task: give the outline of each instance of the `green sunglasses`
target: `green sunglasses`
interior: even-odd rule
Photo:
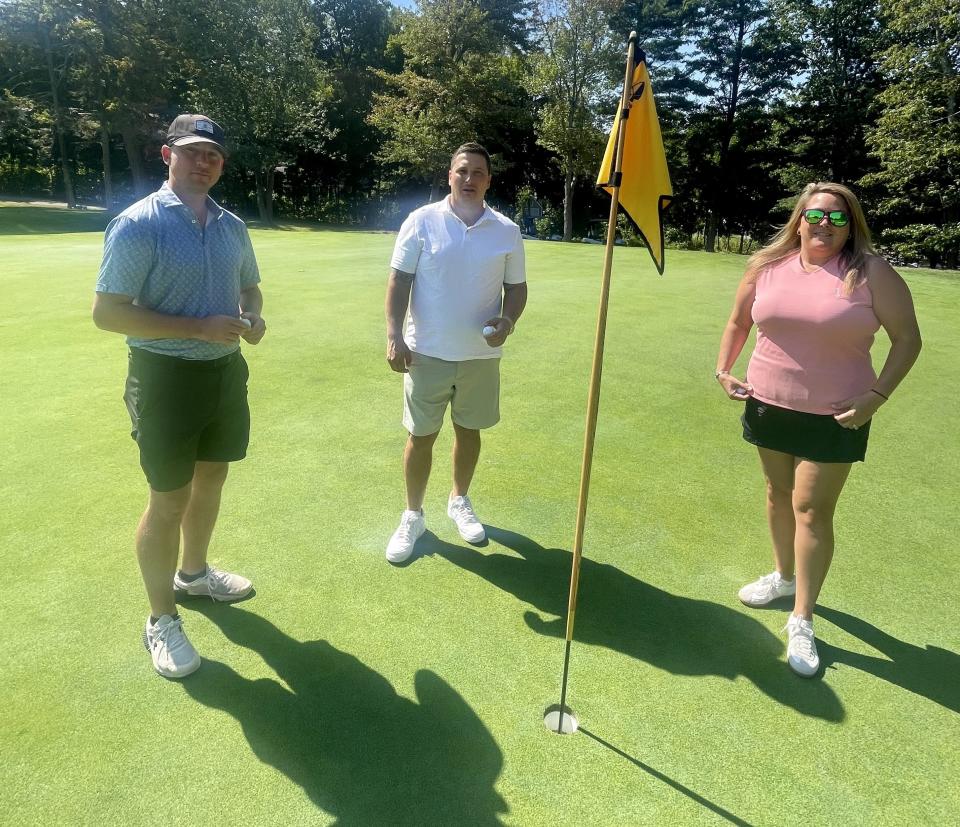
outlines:
[[[826,211],[822,209],[813,208],[802,211],[803,218],[810,224],[819,225],[823,220],[825,216],[831,225],[838,227],[843,227],[847,225],[849,221],[848,214],[840,210],[830,211]]]

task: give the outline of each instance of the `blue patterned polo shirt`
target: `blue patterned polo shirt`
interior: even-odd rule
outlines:
[[[201,226],[191,209],[165,183],[159,190],[127,208],[109,223],[105,233],[103,258],[96,287],[97,292],[133,296],[135,304],[163,314],[201,318],[213,315],[239,316],[240,291],[255,285],[261,280],[246,226],[238,217],[219,206],[207,196],[208,217],[206,226]],[[234,351],[239,347],[191,339],[148,339],[127,336],[128,345],[161,354],[196,360],[217,359]]]

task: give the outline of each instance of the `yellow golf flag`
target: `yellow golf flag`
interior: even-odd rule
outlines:
[[[662,275],[664,267],[664,249],[662,215],[672,200],[672,191],[650,79],[643,59],[637,62],[632,78],[630,104],[626,119],[619,194],[619,204],[637,227],[649,249],[658,272]],[[612,167],[616,159],[616,145],[622,113],[618,112],[606,149],[596,184],[610,193],[615,182]]]

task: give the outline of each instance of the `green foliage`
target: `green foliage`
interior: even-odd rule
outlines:
[[[543,209],[543,215],[538,219],[534,221],[538,237],[542,239],[547,239],[562,232],[563,228],[563,213],[561,209],[549,202],[541,200],[541,205]]]
[[[509,205],[524,185],[564,209],[561,231],[568,239],[607,213],[590,188],[619,96],[626,32],[636,28],[650,67],[676,199],[666,219],[686,238],[704,237],[709,250],[725,237],[766,238],[783,213],[780,204],[811,180],[836,179],[855,184],[877,231],[924,225],[949,228],[960,219],[960,24],[955,3],[938,0],[827,0],[809,5],[773,0],[426,0],[409,12],[381,0],[0,0],[0,190],[98,200],[114,189],[118,206],[154,187],[165,170],[156,155],[165,125],[177,111],[207,110],[227,126],[235,147],[219,193],[241,210],[256,203],[262,219],[270,221],[274,191],[282,214],[357,222],[389,213],[389,204],[420,200],[425,183],[439,196],[451,149],[464,140],[480,140],[495,154],[493,199]],[[949,242],[938,242],[943,262],[957,265]]]
[[[261,220],[272,221],[273,175],[277,165],[294,160],[298,147],[309,147],[325,131],[325,108],[330,92],[324,73],[312,53],[315,32],[301,0],[226,0],[200,5],[187,0],[171,0],[178,4],[173,14],[184,53],[192,88],[188,96],[195,107],[220,121],[228,131],[235,160],[255,172],[257,199]]]
[[[894,41],[884,54],[884,66],[889,82],[877,98],[882,108],[875,127],[868,132],[869,146],[881,165],[879,171],[865,177],[864,184],[883,188],[878,205],[889,222],[897,224],[930,223],[947,227],[960,219],[960,118],[957,111],[960,98],[960,20],[955,5],[934,0],[888,0],[885,7]],[[957,266],[956,252],[950,254],[949,266]]]
[[[795,3],[779,0],[775,5],[779,22],[801,46],[807,73],[789,97],[790,106],[784,113],[787,128],[784,137],[792,156],[791,167],[811,170],[801,177],[804,184],[812,180],[827,180],[852,183],[870,171],[873,165],[867,154],[865,131],[875,107],[876,96],[885,84],[879,63],[889,37],[882,20],[879,0],[828,0],[816,3]]]
[[[617,70],[623,62],[622,51],[607,25],[620,6],[616,0],[537,0],[533,17],[533,29],[544,50],[530,57],[530,70],[526,82],[527,89],[538,105],[534,127],[538,143],[553,153],[565,182],[563,235],[569,241],[573,230],[573,185],[579,175],[594,174],[600,165],[606,134],[601,124],[601,115],[617,97]]]
[[[927,264],[934,267],[945,265],[950,267],[952,262],[956,262],[960,253],[960,222],[948,225],[915,224],[884,231],[878,238],[878,246],[896,262],[910,264]]]
[[[478,140],[494,152],[509,146],[509,131],[528,119],[526,97],[519,83],[522,73],[518,57],[504,52],[507,45],[503,32],[491,22],[489,12],[469,0],[423,0],[420,14],[402,13],[399,32],[391,38],[391,46],[403,55],[404,67],[400,73],[377,72],[387,89],[377,95],[368,122],[386,136],[378,156],[398,174],[431,183],[434,196],[449,164],[450,152],[464,141]]]

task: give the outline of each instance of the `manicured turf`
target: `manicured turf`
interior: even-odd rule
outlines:
[[[503,362],[503,423],[488,433],[472,495],[492,541],[478,550],[463,544],[443,512],[449,481],[449,428],[439,439],[421,555],[401,569],[386,565],[382,550],[402,510],[400,380],[385,365],[382,302],[392,234],[255,229],[269,331],[261,346],[247,349],[254,426],[250,456],[232,470],[211,558],[254,579],[257,597],[234,607],[195,601],[183,607],[187,628],[206,663],[182,684],[155,676],[139,639],[147,608],[131,545],[146,495],[121,398],[126,356],[122,338],[96,330],[89,318],[104,216],[19,206],[0,208],[3,458],[0,491],[5,588],[0,607],[0,821],[12,824],[425,824],[600,825],[708,823],[905,825],[955,823],[960,807],[960,625],[957,621],[960,460],[957,433],[959,275],[907,269],[926,342],[921,361],[875,421],[867,463],[855,469],[838,509],[836,562],[821,599],[817,629],[826,675],[810,682],[793,677],[784,663],[783,610],[750,611],[736,602],[737,587],[771,568],[755,453],[739,438],[738,406],[724,398],[712,377],[716,347],[744,258],[668,250],[666,277],[657,277],[644,250],[617,250],[569,698],[586,731],[564,738],[544,731],[541,711],[558,700],[567,589],[602,248],[528,242],[530,304]]]

